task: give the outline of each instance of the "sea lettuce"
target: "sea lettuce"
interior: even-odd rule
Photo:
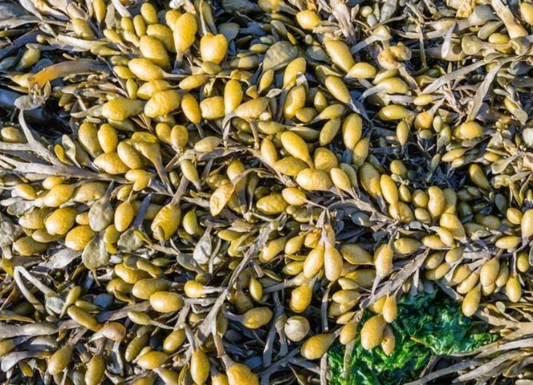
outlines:
[[[467,353],[495,340],[497,336],[488,332],[484,325],[477,324],[473,319],[465,317],[461,312],[460,305],[439,291],[431,293],[422,293],[415,296],[403,295],[399,301],[397,320],[391,324],[396,338],[396,346],[392,355],[387,357],[379,346],[371,351],[364,350],[358,339],[350,361],[350,369],[348,373],[343,373],[344,347],[339,344],[333,346],[329,353],[330,385],[399,385],[417,378],[422,370],[434,355]],[[373,314],[367,311],[363,316],[361,324]]]

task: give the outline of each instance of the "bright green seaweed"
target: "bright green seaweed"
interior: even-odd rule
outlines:
[[[396,340],[396,348],[391,356],[386,356],[380,347],[370,351],[364,350],[358,339],[351,360],[349,373],[343,373],[344,348],[339,344],[334,346],[329,353],[330,385],[399,385],[417,378],[421,371],[433,356],[439,354],[448,354],[467,353],[495,340],[497,336],[489,333],[483,328],[475,324],[473,320],[462,315],[459,304],[440,292],[434,292],[430,294],[424,293],[413,297],[405,295],[399,300],[397,320],[392,324]],[[360,325],[371,316],[370,312],[366,312]]]

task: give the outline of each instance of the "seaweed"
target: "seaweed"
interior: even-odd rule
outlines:
[[[349,371],[343,372],[345,348],[339,344],[334,345],[329,352],[330,385],[398,385],[417,379],[430,360],[437,355],[452,355],[469,353],[488,343],[495,341],[499,337],[487,331],[487,326],[463,315],[457,303],[440,291],[430,293],[421,293],[415,296],[403,295],[399,301],[397,319],[391,324],[396,338],[396,346],[394,352],[388,357],[380,347],[366,351],[357,340],[348,365]],[[361,324],[372,315],[370,311],[365,311]]]

